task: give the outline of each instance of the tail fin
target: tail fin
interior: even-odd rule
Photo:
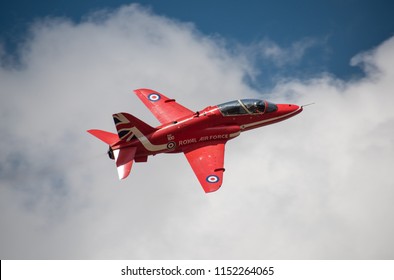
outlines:
[[[97,138],[106,143],[109,145],[111,145],[119,141],[118,135],[110,132],[103,131],[103,130],[92,129],[87,131],[88,132]]]
[[[129,141],[134,137],[134,132],[133,134],[132,128],[136,127],[140,131],[145,135],[148,135],[157,130],[134,116],[130,114],[126,113],[116,113],[118,114],[113,114],[113,117],[118,134],[120,140]]]
[[[137,137],[145,137],[157,130],[135,117],[127,113],[118,113],[113,115],[113,117],[118,134],[116,134],[96,129],[88,130],[89,133],[98,138],[109,145],[111,154],[110,157],[115,160],[120,181],[121,180],[127,177],[130,173],[136,152],[137,147],[133,146],[128,146],[125,142],[129,142],[135,136],[134,133],[137,132]],[[116,146],[116,150],[112,148]]]

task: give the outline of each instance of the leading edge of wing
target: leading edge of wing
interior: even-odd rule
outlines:
[[[162,125],[176,120],[183,117],[193,114],[193,111],[181,105],[174,100],[176,99],[171,99],[160,93],[156,91],[149,89],[135,89],[134,92],[144,104],[152,113],[159,121]]]
[[[221,187],[223,180],[224,166],[224,162],[225,142],[219,143],[201,147],[196,149],[184,152],[187,159],[198,179],[201,185],[206,193],[217,191]]]

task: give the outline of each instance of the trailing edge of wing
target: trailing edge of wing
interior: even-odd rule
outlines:
[[[201,185],[206,193],[211,192],[217,191],[221,186],[223,181],[224,163],[225,142],[216,144],[205,146],[189,151],[185,151],[185,155],[187,159],[198,179]]]
[[[192,111],[176,102],[175,99],[171,99],[160,93],[156,91],[149,89],[138,89],[134,91],[135,93],[146,106],[159,121],[162,125],[176,120],[183,117],[193,114],[193,111]]]

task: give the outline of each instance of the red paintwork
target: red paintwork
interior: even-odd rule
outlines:
[[[264,112],[225,116],[218,106],[210,106],[198,112],[194,112],[177,103],[174,99],[170,99],[162,94],[149,89],[134,90],[137,95],[162,124],[154,128],[128,113],[119,113],[113,115],[119,137],[115,134],[98,130],[89,130],[88,132],[110,145],[109,156],[115,157],[120,179],[127,177],[132,165],[133,160],[146,163],[148,156],[163,153],[185,153],[186,157],[193,169],[205,192],[216,191],[222,184],[224,168],[224,148],[227,141],[236,137],[242,132],[281,121],[297,115],[303,110],[301,106],[290,104],[276,104],[277,110],[273,112],[267,112],[267,101]]]

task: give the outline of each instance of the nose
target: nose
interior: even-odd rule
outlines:
[[[277,104],[278,108],[278,112],[282,113],[283,115],[293,113],[293,112],[297,114],[301,112],[302,112],[303,108],[297,105],[293,104]]]

